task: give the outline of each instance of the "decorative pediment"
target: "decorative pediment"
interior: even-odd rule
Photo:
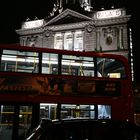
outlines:
[[[61,13],[46,23],[45,26],[50,25],[58,25],[63,24],[74,23],[78,22],[89,21],[93,20],[93,19],[87,16],[81,14],[75,11],[68,9],[67,9]]]

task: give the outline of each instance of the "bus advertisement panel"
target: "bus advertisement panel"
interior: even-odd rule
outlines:
[[[114,97],[120,96],[120,91],[121,93],[120,87],[120,83],[117,81],[101,80],[103,81],[96,80],[92,80],[89,78],[84,79],[74,76],[69,78],[65,76],[62,77],[56,76],[55,77],[43,75],[38,76],[36,75],[30,75],[26,74],[28,75],[3,75],[0,78],[0,88],[1,94],[7,94],[18,95],[18,94],[22,96],[23,95],[33,95],[37,96],[46,95],[52,95],[71,96],[116,96]]]

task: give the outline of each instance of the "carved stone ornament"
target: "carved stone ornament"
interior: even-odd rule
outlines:
[[[92,26],[94,25],[89,24],[86,28],[87,32],[90,32],[88,33],[92,32],[94,27]]]
[[[50,36],[50,32],[51,31],[47,30],[45,32],[45,37],[49,37]]]
[[[107,45],[111,45],[113,41],[113,37],[110,35],[109,34],[106,38],[106,43]]]

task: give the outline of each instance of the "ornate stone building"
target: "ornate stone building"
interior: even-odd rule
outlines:
[[[91,10],[92,7],[88,5],[84,10],[80,12],[70,9],[62,9],[59,4],[59,9],[55,4],[53,10],[47,19],[37,19],[30,21],[25,21],[22,25],[21,29],[15,30],[20,37],[20,44],[26,46],[30,46],[48,48],[59,49],[79,51],[91,51],[111,53],[120,54],[128,57],[129,52],[128,29],[127,25],[132,15],[126,15],[126,10],[121,8],[119,9],[115,9],[96,11]],[[56,15],[56,11],[58,12]]]

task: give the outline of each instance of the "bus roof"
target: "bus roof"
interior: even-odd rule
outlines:
[[[48,53],[46,52],[60,54],[74,55],[72,54],[79,56],[88,56],[103,57],[107,58],[106,57],[114,59],[120,60],[125,63],[128,63],[128,59],[122,55],[116,54],[107,53],[103,52],[88,51],[84,52],[86,51],[74,51],[66,50],[54,49],[48,48],[34,47],[26,46],[22,46],[18,44],[0,44],[0,48],[1,50],[4,49],[14,50],[23,51],[39,52],[43,52],[46,53],[44,52]]]

